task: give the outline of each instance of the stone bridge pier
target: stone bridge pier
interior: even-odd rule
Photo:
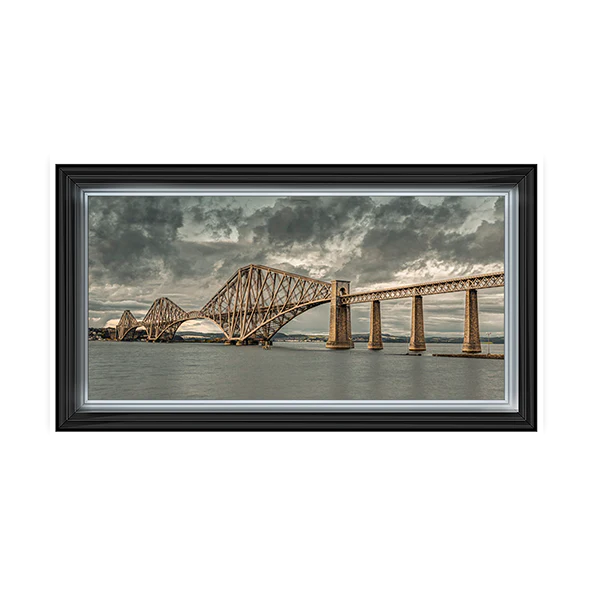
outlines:
[[[342,296],[350,294],[350,281],[333,280],[331,284],[330,319],[329,336],[326,347],[332,349],[349,349],[354,348],[354,343],[352,339],[350,305],[343,305],[340,301]]]
[[[464,353],[480,353],[481,349],[478,312],[477,289],[470,289],[466,291],[465,306],[465,317],[464,340],[462,351]]]
[[[476,289],[466,289],[465,309],[464,340],[462,350],[463,353],[480,353],[481,349],[479,323],[477,293]],[[422,352],[426,350],[424,330],[423,300],[421,295],[413,295],[412,301],[411,324],[411,334],[409,350],[413,352]]]
[[[368,345],[368,349],[373,350],[379,350],[383,349],[381,327],[380,300],[375,300],[371,302],[370,317],[370,332]]]
[[[426,347],[424,331],[423,299],[421,295],[413,295],[412,299],[411,322],[411,333],[409,351],[416,352],[421,352],[426,351]]]

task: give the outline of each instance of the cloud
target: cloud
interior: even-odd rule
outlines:
[[[99,312],[109,310],[114,310],[123,311],[128,309],[132,311],[145,309],[146,311],[151,306],[151,302],[147,301],[137,301],[133,300],[119,301],[104,301],[95,299],[90,297],[88,304],[88,309],[91,311],[95,311]]]
[[[90,314],[96,319],[118,319],[125,308],[143,314],[157,296],[168,296],[186,310],[202,307],[238,268],[252,262],[322,279],[351,279],[353,289],[378,288],[500,269],[504,259],[504,203],[501,197],[393,197],[348,196],[283,197],[91,197],[89,208],[89,250]],[[430,325],[455,332],[463,315],[461,301],[442,303],[444,319],[434,316],[434,299],[426,300]],[[326,332],[328,309],[321,307],[305,313],[288,325],[285,330]],[[386,302],[383,309],[387,319],[384,332],[409,326],[408,301]],[[368,329],[368,311],[354,307],[353,329],[360,334]],[[495,317],[496,326],[503,311],[503,304],[487,304],[487,316]]]
[[[374,203],[370,197],[343,197],[327,196],[325,197],[293,198],[278,199],[274,205],[255,212],[246,224],[252,228],[255,239],[260,239],[272,247],[286,249],[298,246],[324,247],[331,242],[345,239],[347,235],[354,234],[356,228],[364,226],[374,210]]]
[[[342,274],[353,278],[359,285],[384,282],[390,277],[398,283],[408,283],[412,278],[413,272],[425,278],[436,273],[432,270],[443,270],[446,275],[463,275],[483,270],[485,265],[503,263],[504,253],[504,223],[497,219],[491,222],[484,220],[475,221],[475,208],[468,198],[454,197],[439,198],[434,204],[426,205],[414,197],[396,197],[375,211],[367,231],[352,257],[343,267]],[[471,233],[463,231],[471,226],[471,221],[475,227]]]
[[[178,265],[178,252],[176,244],[178,233],[183,223],[183,214],[178,197],[102,197],[90,199],[89,218],[89,268],[94,279],[108,280],[112,283],[128,283],[141,281]]]
[[[198,203],[190,207],[189,214],[194,224],[196,224],[198,229],[206,232],[213,238],[217,240],[224,238],[230,238],[233,234],[236,228],[244,221],[245,213],[243,207],[227,204],[226,198],[216,197],[202,197],[197,199]]]

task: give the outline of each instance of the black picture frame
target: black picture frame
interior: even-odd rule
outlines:
[[[537,165],[56,165],[56,430],[61,431],[537,431]],[[133,188],[153,186],[175,190],[189,184],[218,185],[241,189],[248,184],[264,186],[288,184],[323,189],[332,185],[349,185],[353,188],[370,191],[378,187],[396,184],[425,185],[439,190],[447,185],[486,187],[510,185],[517,188],[519,200],[519,252],[518,256],[519,308],[519,335],[518,412],[183,412],[174,410],[155,412],[88,412],[78,407],[76,397],[82,388],[77,372],[81,357],[80,342],[80,298],[77,281],[83,256],[77,253],[77,216],[84,193],[90,189]]]

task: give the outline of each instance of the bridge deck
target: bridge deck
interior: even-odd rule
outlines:
[[[340,300],[342,304],[348,305],[358,303],[368,302],[376,300],[388,300],[404,298],[420,295],[422,296],[455,292],[464,291],[471,289],[483,289],[504,286],[504,272],[496,272],[485,274],[451,279],[419,284],[398,287],[374,291],[355,293],[343,296]]]
[[[226,337],[244,339],[260,334],[268,340],[290,320],[311,308],[332,301],[332,283],[257,265],[250,265],[238,270],[202,309],[186,311],[166,297],[157,298],[143,319],[139,322],[128,309],[123,314],[117,326],[117,339],[123,340],[134,328],[145,327],[149,340],[158,340],[167,333],[173,336],[180,325],[188,319],[207,318],[219,325]],[[334,309],[339,304],[347,305],[382,300],[398,299],[420,295],[428,295],[504,286],[504,271],[351,294],[335,297]]]

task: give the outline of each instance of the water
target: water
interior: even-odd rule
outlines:
[[[433,358],[432,353],[460,353],[460,344],[427,344],[427,352],[419,356],[404,356],[409,347],[404,343],[386,343],[383,351],[368,351],[366,343],[357,343],[354,350],[328,350],[323,343],[275,342],[271,350],[264,350],[258,346],[226,346],[222,344],[119,342],[90,341],[89,346],[89,400],[127,400],[260,399],[265,400],[298,399],[359,400],[363,399],[390,400],[412,399],[425,400],[502,399],[504,395],[504,360]],[[504,345],[491,345],[491,352],[503,353]]]

